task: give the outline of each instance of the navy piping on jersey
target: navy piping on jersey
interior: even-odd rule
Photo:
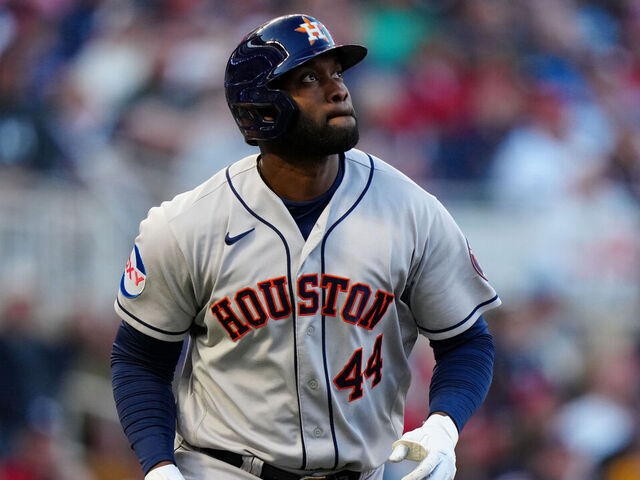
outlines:
[[[182,331],[176,332],[167,331],[156,327],[145,322],[124,308],[120,302],[118,298],[116,298],[116,301],[121,310],[134,320],[146,327],[157,332],[167,335],[176,335],[174,336],[182,335],[188,332],[191,327],[188,328]]]
[[[285,248],[287,263],[287,272],[289,288],[289,294],[291,299],[295,298],[293,293],[291,267],[291,257],[289,247],[283,234],[272,224],[255,213],[240,196],[233,185],[229,171],[229,166],[225,171],[228,184],[232,192],[247,211],[258,220],[274,231],[280,238]],[[292,305],[292,315],[294,358],[294,373],[296,380],[296,389],[302,449],[302,464],[300,470],[306,470],[306,448],[304,440],[304,435],[301,412],[299,387],[298,372],[297,348],[296,310]]]
[[[328,395],[328,403],[329,419],[331,428],[332,438],[334,446],[334,464],[331,470],[335,470],[339,462],[339,451],[336,438],[335,427],[333,417],[332,394],[332,390],[329,378],[326,350],[326,340],[325,315],[322,315],[322,329],[322,348],[325,378]],[[328,237],[338,224],[342,222],[355,208],[362,200],[369,188],[373,178],[374,170],[374,163],[371,155],[368,155],[370,162],[370,171],[368,180],[363,190],[357,199],[347,212],[334,223],[326,232],[322,241],[321,252],[321,278],[325,271],[325,248]],[[322,288],[322,293],[323,305],[326,301],[326,290]]]
[[[428,333],[436,334],[437,333],[443,333],[457,328],[462,325],[470,319],[476,312],[480,308],[494,302],[498,299],[498,295],[495,295],[494,297],[486,301],[481,303],[474,308],[470,314],[458,323],[452,326],[443,329],[439,329],[433,330],[427,329],[418,325],[418,329]]]

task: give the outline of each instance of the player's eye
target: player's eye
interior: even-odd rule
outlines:
[[[307,83],[309,83],[317,80],[318,78],[315,72],[307,72],[302,78],[302,82]]]
[[[341,71],[337,71],[334,73],[334,77],[339,78],[343,78],[343,72]]]

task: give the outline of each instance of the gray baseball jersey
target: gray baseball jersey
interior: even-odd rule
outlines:
[[[431,339],[445,339],[468,329],[483,312],[500,304],[499,298],[482,273],[463,234],[443,206],[411,180],[381,160],[354,149],[346,153],[344,178],[306,241],[280,198],[264,183],[257,169],[257,155],[246,157],[194,189],[152,209],[142,224],[123,276],[115,307],[119,315],[134,328],[159,340],[178,341],[190,336],[189,354],[179,382],[177,431],[192,445],[250,454],[283,468],[369,470],[385,462],[392,443],[402,435],[405,395],[410,383],[409,355],[419,333]]]

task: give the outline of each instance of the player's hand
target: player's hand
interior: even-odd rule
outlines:
[[[185,480],[176,465],[172,464],[168,464],[152,469],[144,478],[144,480]]]
[[[388,460],[398,462],[402,460],[411,460],[419,462],[418,466],[401,480],[452,480],[456,472],[454,449],[458,440],[458,431],[452,419],[446,415],[432,414],[421,427],[406,433],[392,445],[392,452]]]

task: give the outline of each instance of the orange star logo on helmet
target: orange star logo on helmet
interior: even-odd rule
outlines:
[[[300,24],[295,30],[296,31],[302,32],[307,34],[310,45],[313,45],[316,40],[323,40],[328,41],[328,39],[324,32],[325,28],[322,24],[316,21],[311,21],[305,17],[303,17],[304,23]]]

